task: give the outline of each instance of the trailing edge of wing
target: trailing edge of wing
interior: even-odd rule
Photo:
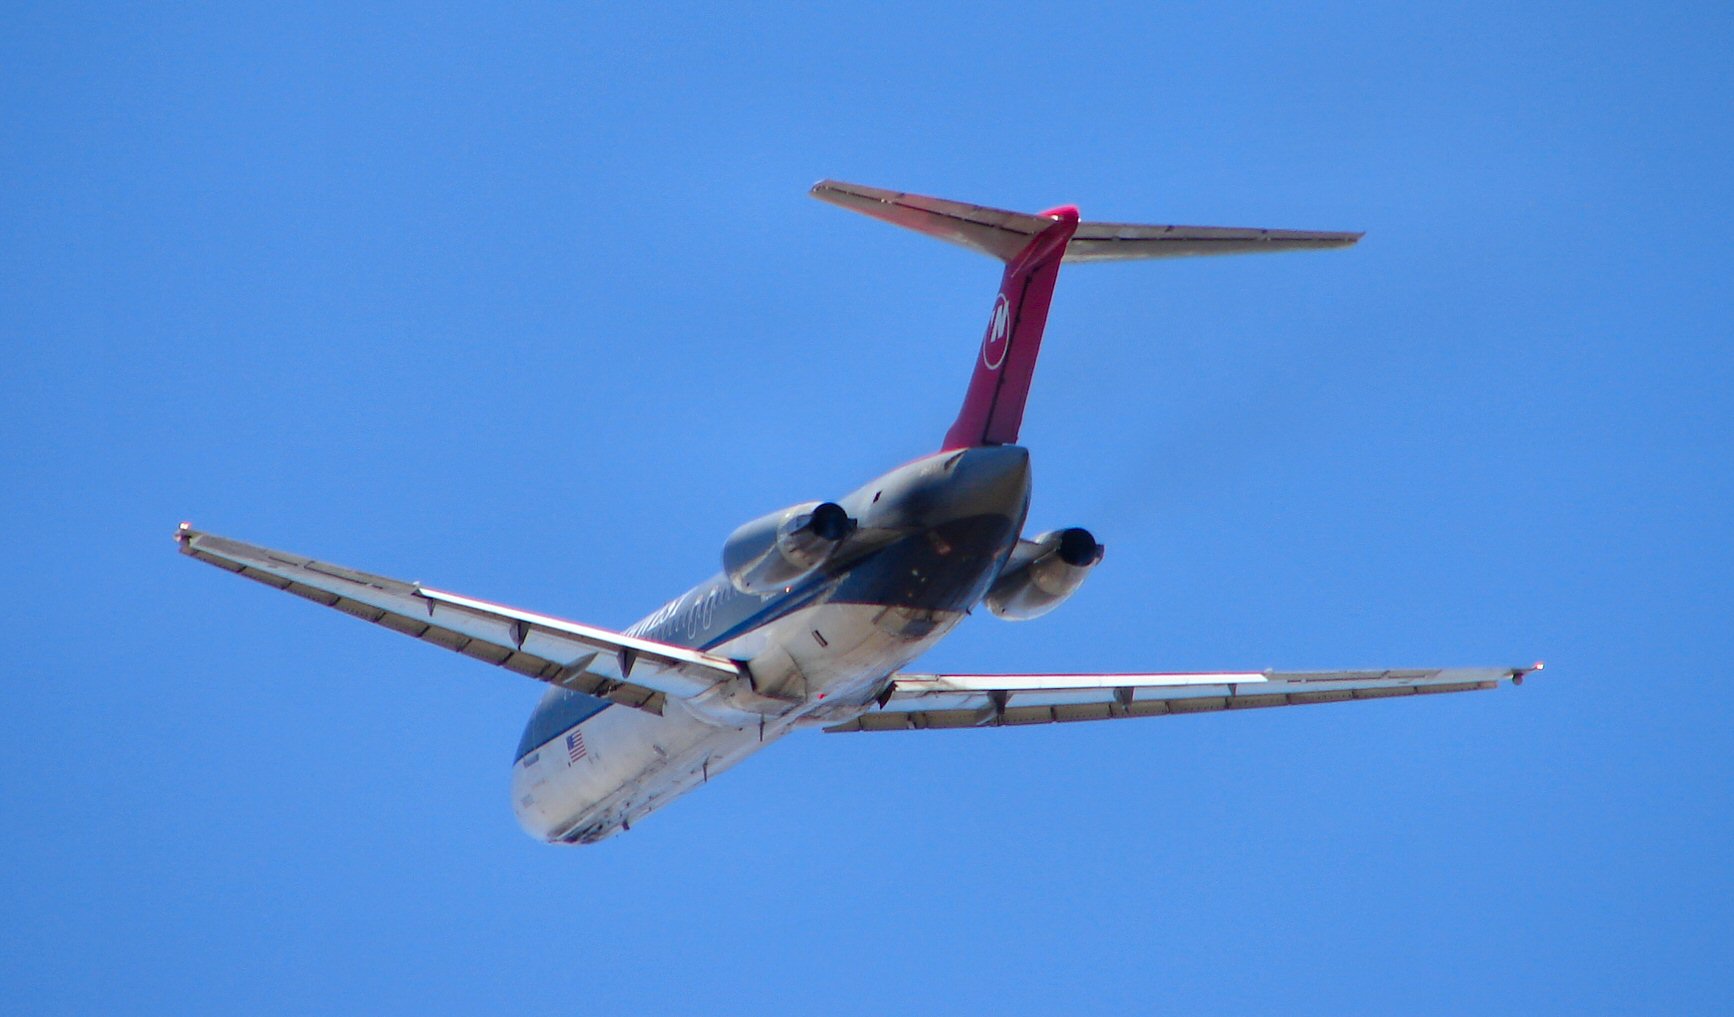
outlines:
[[[182,553],[229,571],[330,607],[381,626],[539,680],[660,714],[666,697],[689,698],[742,674],[741,664],[700,651],[636,637],[366,573],[197,531],[183,523],[175,536]]]
[[[1007,261],[1012,259],[1053,222],[1051,218],[830,180],[815,183],[810,193],[818,199]],[[1362,233],[1250,228],[1081,222],[1068,243],[1062,260],[1067,263],[1342,248],[1355,244]]]
[[[884,705],[826,729],[831,732],[898,730],[1016,725],[1167,715],[1491,689],[1504,680],[1519,681],[1542,665],[1520,668],[1459,668],[1365,671],[976,675],[897,674]]]

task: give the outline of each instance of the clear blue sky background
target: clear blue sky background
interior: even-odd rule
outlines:
[[[1149,1013],[1706,1013],[1727,1006],[1731,977],[1730,496],[1731,28],[1727,5],[1467,6],[1425,15],[1358,5],[1129,5],[1094,9],[802,7],[783,10],[525,8],[9,5],[0,17],[0,304],[7,658],[0,711],[0,979],[9,1012]],[[998,274],[991,261],[810,202],[802,191],[823,175],[1028,210],[1073,201],[1091,218],[1368,230],[1353,252],[1067,269],[1025,429],[1038,476],[1032,527],[1088,524],[1111,546],[1105,567],[1072,604],[1026,627],[975,618],[925,661],[936,669],[1181,669],[1550,662],[1525,688],[1471,696],[1010,731],[792,738],[602,847],[556,850],[522,836],[506,798],[511,746],[540,687],[181,559],[168,538],[176,522],[601,624],[624,625],[713,570],[722,538],[741,520],[799,499],[833,496],[934,446],[955,411]]]

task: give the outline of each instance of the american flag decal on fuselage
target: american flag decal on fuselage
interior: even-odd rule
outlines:
[[[586,756],[587,752],[583,737],[582,730],[574,729],[565,739],[568,751],[569,763],[574,764]]]

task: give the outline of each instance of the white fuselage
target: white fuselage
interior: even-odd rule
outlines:
[[[798,727],[842,723],[870,708],[890,677],[948,634],[980,597],[1014,545],[1028,505],[1027,454],[1015,445],[932,455],[885,475],[840,502],[879,547],[803,590],[794,585],[761,598],[743,598],[726,589],[722,578],[692,590],[626,631],[691,646],[750,665],[756,685],[774,697],[744,711],[734,702],[668,699],[661,715],[591,699],[591,711],[570,725],[535,728],[513,769],[512,795],[516,814],[529,834],[550,842],[591,843],[618,831]],[[760,609],[737,624],[713,615],[732,609]]]
[[[623,828],[798,727],[840,722],[861,712],[860,702],[890,673],[904,666],[946,634],[963,616],[957,613],[924,638],[913,642],[878,628],[872,618],[886,608],[852,604],[830,604],[801,609],[767,627],[766,635],[796,656],[810,688],[816,690],[801,707],[747,726],[720,725],[672,699],[661,716],[619,706],[602,710],[516,763],[513,771],[512,792],[518,819],[529,834],[557,842],[579,832],[579,841],[592,842]],[[741,656],[741,643],[762,639],[757,631],[714,649],[720,656]],[[814,640],[812,632],[820,632],[831,645],[828,651]],[[581,740],[568,743],[574,730]],[[833,700],[839,709],[826,709]]]

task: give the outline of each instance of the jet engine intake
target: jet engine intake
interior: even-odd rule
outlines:
[[[1074,527],[1045,533],[1029,541],[1022,540],[984,599],[991,612],[1003,619],[1017,621],[1030,620],[1046,614],[1072,595],[1103,556],[1105,550],[1088,530]]]
[[[757,594],[767,593],[807,576],[825,563],[858,525],[842,507],[832,502],[809,502],[763,516],[738,528],[725,543],[722,556],[724,571],[734,586],[744,593]]]

